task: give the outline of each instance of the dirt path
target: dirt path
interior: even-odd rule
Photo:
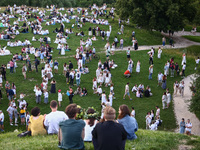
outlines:
[[[162,45],[158,45],[144,46],[146,45],[140,46],[139,45],[138,50],[150,50],[152,46],[153,47],[157,49],[160,47],[163,47],[164,50],[165,49],[169,49],[174,48],[172,49],[180,48],[184,48],[194,45],[200,45],[200,43],[191,41],[182,37],[182,36],[186,35],[195,36],[200,36],[200,33],[198,32],[194,34],[193,33],[184,31],[185,32],[180,31],[178,32],[174,32],[173,39],[175,42],[174,47],[172,47],[169,45],[165,45],[164,47]],[[128,47],[124,47],[123,50],[128,50],[126,49],[131,48],[131,50],[135,50],[130,46]],[[169,37],[169,35],[165,33],[162,32],[161,34],[166,37]],[[121,49],[117,49],[114,51],[122,51]],[[159,40],[162,41],[162,40],[163,39]],[[161,42],[160,42],[161,44],[163,43]]]
[[[192,93],[190,90],[190,86],[192,81],[193,78],[194,80],[194,75],[190,75],[182,80],[185,82],[184,97],[181,97],[181,96],[177,94],[177,96],[173,96],[174,104],[174,110],[177,122],[178,125],[180,123],[182,118],[185,118],[185,121],[187,121],[187,119],[190,119],[192,124],[192,134],[200,136],[200,120],[196,117],[194,113],[191,113],[188,109],[189,102],[187,100],[191,99]],[[178,129],[174,132],[179,132],[179,127]]]

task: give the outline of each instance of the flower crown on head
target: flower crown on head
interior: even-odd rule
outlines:
[[[88,108],[85,112],[84,118],[87,119],[93,118],[97,119],[98,117],[99,112],[97,111],[96,110],[94,107],[88,107]],[[87,113],[89,109],[93,109],[94,111],[94,113],[93,114],[89,113],[91,114],[87,114]]]

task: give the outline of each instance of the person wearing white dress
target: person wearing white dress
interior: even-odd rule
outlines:
[[[90,108],[89,108],[86,113],[86,115],[85,115],[87,119],[85,120],[84,121],[86,125],[85,126],[85,130],[84,130],[85,132],[84,141],[91,142],[92,140],[92,132],[94,128],[98,122],[95,117],[96,117],[95,114],[97,114],[94,109]]]
[[[185,62],[186,64],[186,54],[184,53],[182,57],[182,64],[183,66]]]
[[[168,90],[166,97],[167,95],[167,107],[168,109],[171,101],[171,95],[169,91]]]
[[[159,46],[158,55],[159,60],[161,57],[162,51],[160,47]]]
[[[103,75],[101,73],[98,78],[98,84],[99,82],[101,86],[103,83]]]
[[[107,87],[110,82],[110,79],[108,73],[107,73],[105,77],[105,87]]]
[[[65,48],[63,44],[62,43],[61,50],[61,55],[65,55]]]
[[[61,90],[58,90],[58,97],[59,107],[61,107],[62,97],[62,95]]]
[[[95,77],[94,76],[93,83],[93,87],[92,88],[94,92],[94,95],[97,91],[97,81]]]
[[[140,61],[138,60],[136,67],[136,73],[140,73]]]
[[[167,100],[166,92],[164,92],[162,97],[162,101],[163,109],[165,109],[165,105],[167,104],[165,104]]]

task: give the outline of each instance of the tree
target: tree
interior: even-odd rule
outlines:
[[[196,78],[193,82],[192,86],[190,87],[194,94],[193,95],[191,101],[190,99],[190,103],[189,107],[190,111],[195,113],[198,118],[200,119],[200,67],[198,67],[196,75]]]
[[[193,20],[195,16],[197,11],[194,5],[195,0],[117,0],[116,3],[116,8],[117,12],[121,19],[128,19],[128,18],[133,22],[139,25],[139,26],[150,30],[153,29],[161,31],[161,30],[166,31],[170,29],[176,31],[177,31],[181,29],[181,31],[184,26],[184,20],[186,19],[190,21],[192,21]]]

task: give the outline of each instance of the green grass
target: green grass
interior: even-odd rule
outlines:
[[[113,106],[117,111],[120,104],[127,104],[130,108],[134,105],[136,112],[136,118],[140,128],[145,128],[145,119],[146,113],[157,106],[162,107],[161,98],[164,90],[157,86],[157,75],[159,71],[163,71],[164,64],[172,57],[180,64],[182,59],[181,54],[175,54],[174,50],[169,53],[170,50],[163,50],[162,59],[158,61],[156,53],[154,57],[154,67],[153,80],[148,80],[148,68],[149,68],[147,51],[131,51],[131,57],[136,65],[137,60],[141,60],[141,70],[140,74],[135,74],[135,66],[133,69],[132,77],[128,79],[122,75],[127,68],[126,51],[118,52],[109,59],[113,59],[118,66],[115,70],[111,70],[116,100],[113,101]],[[40,85],[42,81],[40,71],[44,64],[39,65],[39,73],[33,72],[27,74],[27,80],[24,80],[21,72],[22,64],[26,62],[19,61],[16,69],[16,73],[10,74],[8,69],[7,71],[7,79],[10,83],[15,82],[17,89],[17,97],[18,99],[21,92],[26,94],[25,100],[29,103],[28,109],[29,113],[34,106],[39,106],[41,110],[41,114],[49,113],[51,111],[48,105],[43,104],[37,105],[35,102],[35,98],[33,88],[36,84]],[[60,27],[60,23],[53,26],[45,26],[43,22],[44,29],[49,29],[50,33],[48,36],[51,37],[52,42],[50,45],[55,48],[53,55],[53,60],[57,59],[59,63],[59,73],[53,76],[57,83],[56,86],[56,90],[61,89],[63,93],[68,90],[68,86],[65,82],[65,78],[62,74],[64,62],[68,63],[70,59],[76,69],[76,60],[71,56],[75,55],[75,51],[79,44],[80,37],[75,36],[74,34],[70,35],[70,39],[67,42],[72,50],[70,52],[66,52],[66,56],[62,56],[58,55],[58,51],[56,50],[57,44],[53,44],[56,34],[51,32],[57,27]],[[130,26],[125,26],[125,31],[124,35],[117,35],[118,29],[118,20],[113,21],[109,20],[112,26],[112,33],[110,39],[110,43],[116,34],[119,40],[122,36],[125,42],[124,46],[132,45],[130,38],[132,30],[136,30],[136,38],[138,39],[139,45],[152,45],[161,44],[162,35],[158,32],[151,32],[141,29],[137,29]],[[88,90],[88,94],[86,97],[82,97],[75,95],[73,101],[86,109],[88,106],[93,106],[100,112],[101,110],[99,97],[97,95],[93,95],[92,86],[92,80],[95,76],[98,60],[93,60],[86,65],[89,67],[90,73],[81,77],[81,87],[86,87]],[[125,101],[122,98],[124,93],[124,89],[127,82],[130,82],[130,89],[136,84],[144,83],[145,88],[148,84],[151,88],[153,96],[149,98],[137,98],[131,92],[132,102],[127,97]],[[172,105],[169,109],[161,110],[161,118],[163,123],[159,130],[173,130],[177,127],[173,110]],[[8,100],[5,95],[5,89],[2,89],[3,93],[3,98],[1,108],[5,115],[5,131],[12,131],[16,129],[25,130],[25,127],[20,126],[18,127],[10,127],[9,122],[8,115],[6,111],[8,104]],[[194,71],[194,67],[195,63],[193,58],[188,58],[187,61],[186,75],[192,74]],[[97,38],[100,39],[92,44],[97,48],[97,52],[104,51],[103,48],[107,41],[102,41],[100,37]],[[180,77],[171,78],[169,77],[167,81],[167,86],[170,90],[173,94],[173,83],[177,80],[181,80]],[[33,35],[31,32],[27,34],[21,34],[17,36],[15,40],[23,40],[26,38],[31,40]],[[63,111],[69,103],[68,97],[64,94],[63,98],[62,107],[58,109]],[[0,64],[7,64],[12,57],[13,56],[4,56],[0,58]],[[12,47],[14,48],[7,47],[13,53],[20,53],[22,47]],[[86,23],[82,30],[83,30],[87,36],[89,26],[97,26],[92,24]],[[99,53],[102,63],[106,60],[105,53]],[[49,100],[57,100],[57,94],[50,94]],[[39,42],[32,42],[33,47],[39,47]],[[103,87],[107,95],[109,94],[109,87]],[[70,28],[74,20],[69,24],[65,24],[65,28]],[[107,30],[108,26],[101,25],[100,28]],[[0,45],[6,45],[6,41],[0,41]],[[75,26],[74,32],[81,32]],[[48,84],[48,90],[50,90],[50,84]],[[35,37],[38,38],[42,36],[38,35]],[[2,28],[0,31],[4,30],[7,28]],[[30,59],[34,59],[33,54]],[[21,21],[19,25],[23,25]],[[77,87],[73,87],[74,91]],[[10,20],[13,22],[14,18]],[[86,35],[84,39],[88,38]],[[3,84],[5,84],[5,80]]]
[[[198,28],[197,29],[197,32],[200,32],[200,26],[195,26],[187,24],[184,28],[185,31],[189,31],[190,32],[193,28],[194,27]]]
[[[200,42],[200,36],[182,36],[185,38],[192,41],[196,42]]]
[[[156,132],[152,131],[142,130],[140,130],[136,133],[138,137],[136,140],[132,141],[127,140],[126,145],[126,150],[130,150],[134,149],[139,150],[163,150],[163,149],[167,150],[178,149],[178,145],[184,143],[181,141],[186,141],[185,143],[188,145],[192,145],[196,150],[199,149],[198,145],[199,147],[200,138],[198,137],[193,137],[193,139],[185,135],[178,134],[169,132],[157,131]],[[30,137],[18,138],[17,135],[20,132],[9,132],[11,133],[1,134],[0,136],[1,142],[0,140],[1,145],[0,150],[18,150],[18,149],[22,150],[29,149],[33,150],[37,150],[60,149],[57,147],[58,141],[57,135],[49,136],[40,136]],[[88,150],[93,150],[93,144],[91,143],[85,142],[85,149]]]

